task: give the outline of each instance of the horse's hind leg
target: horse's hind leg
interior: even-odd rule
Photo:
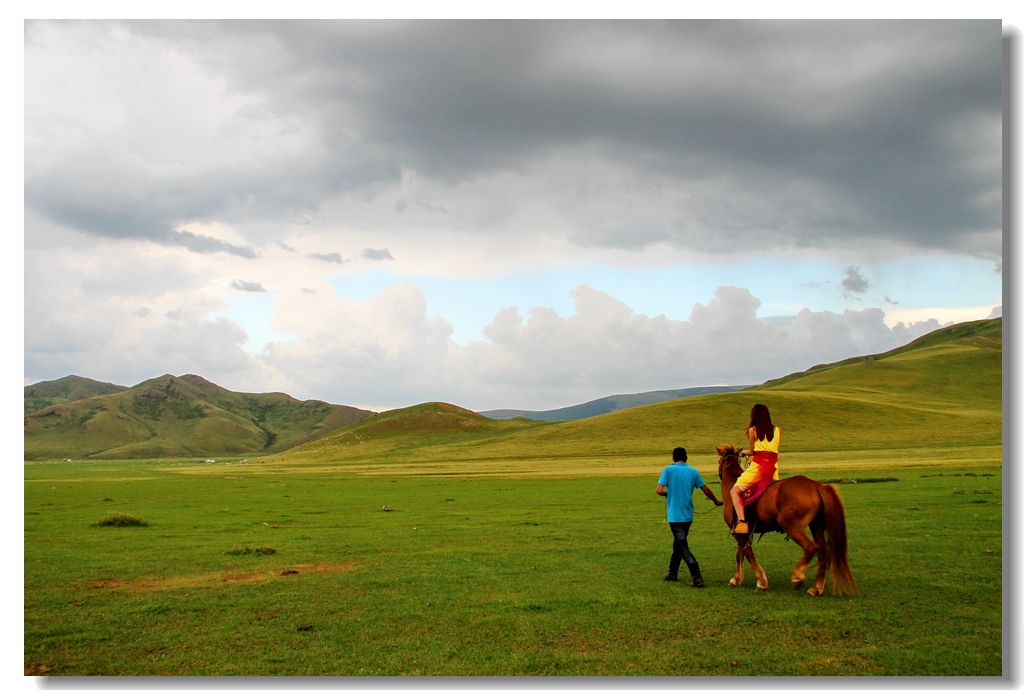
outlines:
[[[818,596],[824,592],[825,584],[825,576],[828,564],[826,553],[825,531],[824,524],[817,525],[812,523],[812,528],[818,561],[818,565],[815,583],[808,591],[809,596]]]
[[[795,589],[800,589],[805,581],[805,573],[811,561],[818,552],[818,545],[807,536],[806,529],[806,525],[800,525],[785,528],[786,534],[803,549],[803,555],[797,564],[793,572],[792,578],[792,582]],[[813,588],[808,592],[813,596],[821,592],[815,592]],[[819,568],[822,560],[819,557]]]

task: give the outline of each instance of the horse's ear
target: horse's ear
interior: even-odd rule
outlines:
[[[733,448],[729,445],[721,445],[716,447],[717,452],[720,457],[724,457],[727,451]]]

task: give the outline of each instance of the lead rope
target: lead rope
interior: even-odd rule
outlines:
[[[713,504],[711,507],[704,511],[698,512],[694,511],[696,515],[701,515],[706,514],[719,507]]]

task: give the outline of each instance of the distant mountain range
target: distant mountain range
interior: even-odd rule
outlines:
[[[281,452],[377,414],[351,407],[316,401],[299,401],[282,393],[236,393],[223,388],[195,375],[172,376],[168,374],[128,387],[73,375],[24,387],[25,436],[24,451],[25,460],[76,458],[116,459],[121,458],[224,456]],[[683,397],[740,390],[745,386],[716,386],[610,396],[570,407],[546,411],[498,410],[479,413],[494,420],[521,418],[544,421],[576,420]]]
[[[300,401],[282,393],[234,393],[195,375],[164,375],[129,388],[75,376],[25,386],[24,459],[188,457],[280,452],[376,414],[370,411],[318,401]]]
[[[493,419],[512,419],[518,417],[542,421],[563,421],[584,419],[617,411],[692,396],[731,392],[743,390],[751,386],[710,386],[671,390],[664,390],[633,394],[623,394],[608,396],[577,405],[545,411],[533,411],[506,409],[483,411],[478,413]]]

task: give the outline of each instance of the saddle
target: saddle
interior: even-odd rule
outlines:
[[[745,506],[745,514],[748,516],[753,516],[753,519],[748,519],[747,522],[750,534],[757,534],[763,536],[765,533],[774,532],[785,534],[784,530],[777,524],[773,527],[769,528],[757,519],[757,507],[760,497],[763,493],[763,489],[752,501]],[[766,488],[782,480],[773,480],[764,487]]]

